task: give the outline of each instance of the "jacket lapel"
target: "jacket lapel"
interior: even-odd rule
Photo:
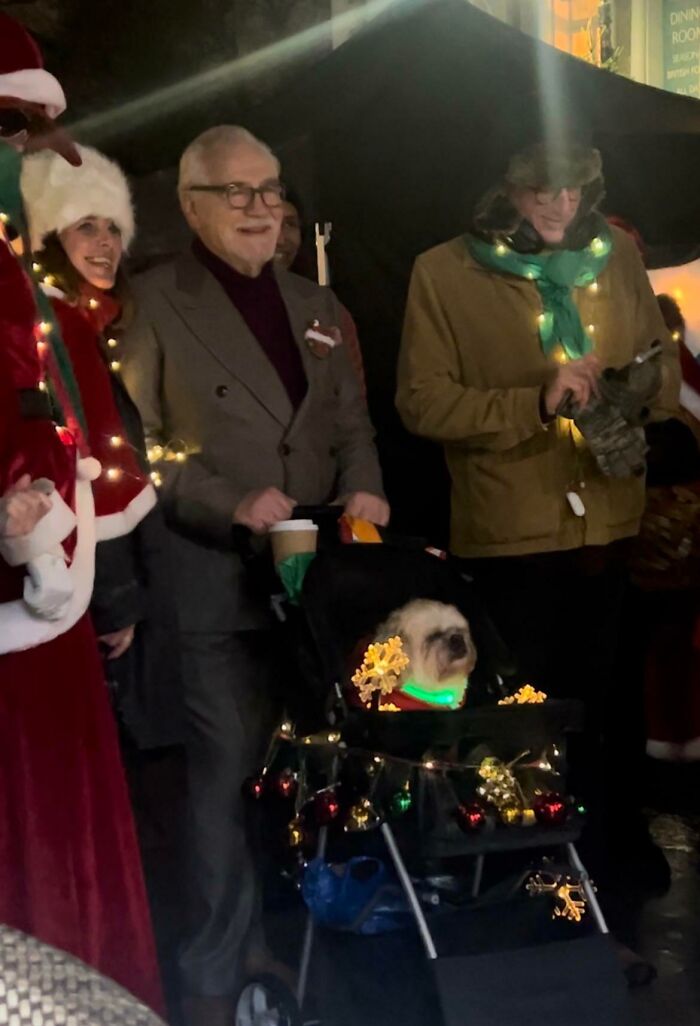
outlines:
[[[320,377],[324,372],[323,361],[314,356],[305,340],[305,333],[315,318],[322,319],[323,313],[315,296],[305,298],[295,286],[294,277],[282,270],[276,269],[276,276],[280,290],[288,315],[293,336],[301,355],[307,381],[307,389],[304,399],[295,414],[289,433],[293,433],[303,421],[310,406],[313,394],[319,382]]]
[[[167,296],[182,319],[201,344],[227,372],[239,380],[280,423],[288,427],[292,419],[293,409],[286,391],[276,371],[242,317],[212,274],[207,271],[193,255],[181,256],[177,268],[177,290]],[[197,368],[193,362],[193,373]]]

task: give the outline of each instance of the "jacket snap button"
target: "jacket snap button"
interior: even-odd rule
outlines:
[[[279,447],[279,451],[280,455],[285,456],[289,456],[291,452],[291,448],[287,443],[282,443]]]
[[[226,397],[229,391],[228,386],[224,385],[218,385],[215,390],[217,397],[222,398]]]

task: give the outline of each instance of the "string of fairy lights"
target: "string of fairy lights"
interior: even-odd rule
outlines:
[[[162,476],[157,464],[164,462],[184,463],[188,455],[186,446],[180,442],[174,442],[167,445],[156,445],[147,449],[147,459],[151,466],[150,479],[155,487],[162,486]],[[39,363],[40,376],[36,386],[42,393],[50,392],[47,367],[50,352],[53,327],[49,320],[38,320],[33,328]],[[104,479],[112,483],[120,482],[125,477],[141,482],[141,477],[116,464],[102,468]],[[45,273],[40,263],[35,260],[32,264],[32,271],[38,285],[45,290],[60,287],[56,275]],[[109,353],[108,366],[111,374],[119,375],[122,365],[118,354],[119,340],[113,335],[104,340]],[[140,450],[121,434],[104,434],[103,439],[111,450],[118,451],[127,446],[138,458]],[[0,212],[0,239],[12,249],[12,243],[7,230],[11,220],[6,212]],[[56,425],[57,432],[64,442],[72,441],[72,436],[63,425]],[[92,296],[88,301],[88,308],[94,312],[99,308],[99,301]]]

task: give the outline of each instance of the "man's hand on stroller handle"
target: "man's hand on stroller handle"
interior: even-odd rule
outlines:
[[[358,519],[364,520],[381,527],[388,525],[390,514],[390,507],[386,500],[381,497],[365,492],[354,492],[337,499],[335,505],[343,505],[345,513]]]
[[[293,511],[297,504],[295,500],[286,495],[274,486],[247,493],[235,509],[233,516],[233,523],[247,528],[256,534],[265,534],[278,522],[290,519]]]

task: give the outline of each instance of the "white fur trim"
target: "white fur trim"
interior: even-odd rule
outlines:
[[[700,420],[700,395],[685,382],[682,382],[680,388],[680,398],[679,396],[680,405],[690,413],[697,419]]]
[[[21,184],[29,224],[32,250],[40,251],[44,238],[51,232],[59,233],[87,216],[98,216],[112,219],[121,231],[124,248],[128,248],[133,238],[135,229],[134,214],[129,187],[125,176],[119,166],[91,147],[77,146],[82,162],[81,167],[74,167],[61,157],[48,149],[27,157],[23,162]]]
[[[36,647],[60,636],[74,626],[87,610],[91,598],[94,579],[94,562],[95,540],[94,506],[90,482],[79,480],[76,485],[77,542],[69,572],[73,588],[72,596],[60,619],[49,621],[33,615],[23,600],[16,600],[0,604],[0,655]]]
[[[0,75],[0,96],[14,97],[18,99],[43,105],[49,117],[53,119],[59,116],[66,108],[66,100],[62,87],[55,77],[42,68],[30,68]]]
[[[89,456],[78,460],[78,479],[91,482],[98,478],[102,472],[102,465],[95,457]]]
[[[700,761],[700,736],[684,742],[668,742],[653,740],[648,740],[646,746],[647,755],[660,760],[679,762]]]
[[[157,499],[154,487],[149,483],[135,496],[124,510],[119,512],[97,517],[96,525],[96,538],[98,542],[125,536],[133,530],[156,505]]]
[[[667,761],[679,761],[681,758],[681,753],[682,745],[675,742],[668,742],[649,739],[646,743],[646,753],[652,758]]]
[[[63,549],[59,546],[54,552],[41,554],[26,564],[27,573],[24,580],[23,599],[31,613],[44,620],[60,620],[67,608],[73,593],[73,583]]]
[[[51,552],[59,544],[66,539],[77,524],[75,514],[55,490],[50,496],[51,508],[28,535],[0,540],[0,554],[11,567],[25,564],[43,554]]]

